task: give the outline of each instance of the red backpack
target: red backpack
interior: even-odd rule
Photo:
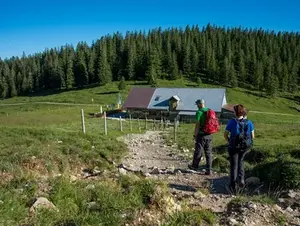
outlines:
[[[203,132],[207,134],[213,134],[218,132],[220,128],[219,122],[217,116],[216,118],[216,114],[213,110],[209,109],[206,114],[206,120],[204,126],[202,128]]]

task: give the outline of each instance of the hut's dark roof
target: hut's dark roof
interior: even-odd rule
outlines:
[[[130,108],[136,108],[147,109],[148,106],[155,90],[155,88],[149,87],[133,87],[130,91],[128,96],[124,104],[123,103],[123,107],[127,109]]]

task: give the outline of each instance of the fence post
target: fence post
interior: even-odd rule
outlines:
[[[145,130],[147,130],[147,116],[145,116]]]
[[[160,128],[162,131],[163,127],[163,120],[161,116],[160,123]]]
[[[120,125],[120,131],[123,131],[122,120],[121,121],[121,116],[119,117]]]
[[[81,118],[82,126],[82,130],[85,135],[86,132],[85,127],[84,114],[84,112],[82,108],[81,110]]]
[[[107,135],[107,123],[106,110],[104,113],[104,123],[105,135]]]
[[[104,113],[103,112],[103,109],[101,104],[100,106],[100,114]]]
[[[140,121],[139,117],[138,119],[138,126],[139,132],[141,132]]]
[[[174,142],[176,142],[176,127],[177,123],[176,122],[176,118],[174,118]]]
[[[129,119],[130,127],[130,131],[132,131],[132,121],[131,114],[129,114]]]

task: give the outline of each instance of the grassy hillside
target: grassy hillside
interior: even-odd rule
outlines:
[[[123,224],[132,220],[134,211],[142,208],[146,208],[148,204],[145,200],[154,192],[152,182],[144,179],[121,179],[111,181],[111,177],[116,171],[111,162],[119,163],[120,158],[126,153],[126,146],[115,139],[120,135],[132,132],[139,133],[137,121],[133,123],[131,132],[128,122],[123,122],[123,132],[120,131],[120,125],[118,121],[108,120],[108,135],[104,136],[104,120],[97,118],[89,118],[88,113],[98,112],[100,104],[115,104],[118,96],[117,82],[106,86],[31,97],[18,97],[0,101],[0,128],[2,132],[0,139],[0,199],[4,204],[0,210],[0,224],[7,225],[14,225],[22,223],[30,223],[40,225],[47,223],[60,224],[70,222],[80,223],[87,222],[92,225],[101,222],[105,225],[113,224]],[[240,89],[228,89],[228,103],[244,103],[250,110],[292,114],[287,116],[258,113],[252,113],[248,116],[254,121],[257,132],[257,139],[254,152],[249,168],[259,167],[259,161],[263,162],[271,158],[277,159],[279,153],[289,153],[297,159],[300,136],[298,124],[292,126],[291,123],[300,123],[300,116],[292,107],[296,105],[295,101],[285,98],[271,99],[259,96],[255,93],[248,93]],[[62,211],[58,214],[48,211],[33,216],[28,213],[29,204],[33,197],[44,196],[50,200]],[[183,125],[179,127],[178,142],[181,146],[188,147],[192,150],[192,125]],[[104,173],[98,180],[82,181],[78,179],[74,182],[71,177],[80,178],[83,174],[83,169],[97,169]],[[175,81],[159,81],[159,87],[195,87],[193,83],[182,80]],[[101,206],[101,213],[89,211],[87,204],[96,200],[104,200],[105,205]],[[216,135],[214,146],[219,151],[224,143],[221,132]],[[85,111],[86,135],[81,132],[80,109]],[[124,99],[132,86],[143,86],[143,83],[128,83],[126,90],[121,93]],[[225,164],[226,151],[219,154],[220,163],[217,167],[227,169],[220,164]],[[82,105],[55,105],[36,102],[52,102],[84,104]],[[97,190],[85,190],[88,185],[94,185]],[[131,188],[129,193],[124,192],[129,187]],[[126,213],[127,218],[121,217]],[[206,84],[202,87],[211,87]],[[113,188],[114,192],[110,193]]]
[[[49,92],[29,97],[16,97],[0,101],[0,104],[9,104],[35,102],[51,102],[68,103],[93,105],[98,105],[115,104],[118,99],[118,83],[115,82],[108,85],[85,89],[68,91],[60,93]],[[299,100],[299,95],[285,95],[285,97],[270,98],[261,95],[259,92],[251,91],[239,88],[234,89],[230,88],[227,88],[227,99],[228,103],[243,103],[252,111],[271,112],[291,114],[298,114],[295,108],[297,104],[296,100]],[[199,87],[194,83],[184,79],[174,80],[175,81],[159,80],[158,83],[158,87]],[[122,99],[125,100],[131,87],[138,86],[149,86],[144,82],[128,82],[125,90],[121,92]],[[210,88],[219,86],[203,84],[200,87]],[[194,97],[196,99],[202,97]]]

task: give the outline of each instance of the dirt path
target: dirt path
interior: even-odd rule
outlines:
[[[231,195],[226,188],[228,181],[228,176],[224,174],[213,173],[211,176],[204,175],[204,172],[191,170],[186,166],[190,163],[184,159],[184,155],[192,154],[177,150],[175,145],[171,146],[167,146],[160,131],[148,131],[144,134],[129,134],[119,139],[128,144],[129,152],[120,167],[127,171],[136,171],[143,172],[144,175],[151,178],[160,179],[168,183],[172,196],[176,202],[180,203],[184,200],[188,207],[197,208],[208,209],[215,213],[219,216],[219,220],[218,225],[278,225],[276,214],[285,212],[279,206],[275,205],[275,207],[257,203],[246,203],[245,206],[241,205],[236,209],[227,205],[235,196]]]
[[[228,201],[230,201],[231,196],[224,187],[228,182],[228,176],[214,173],[210,176],[204,175],[204,171],[195,171],[188,169],[189,162],[184,159],[184,154],[174,146],[167,146],[161,134],[156,131],[148,131],[144,134],[130,134],[123,137],[123,141],[129,146],[129,153],[123,162],[125,168],[135,171],[142,171],[147,176],[152,178],[161,179],[168,183],[172,193],[177,199],[187,198],[191,196],[193,198],[198,195],[202,199],[202,203],[194,203],[191,199],[191,205],[199,205],[204,207],[208,207],[215,212],[223,212],[226,207]],[[204,197],[204,192],[210,192],[210,195]]]

